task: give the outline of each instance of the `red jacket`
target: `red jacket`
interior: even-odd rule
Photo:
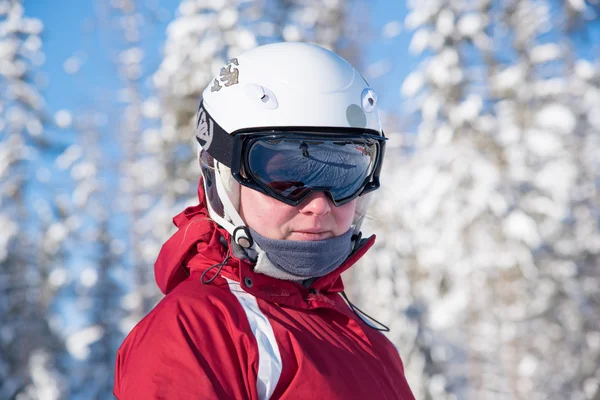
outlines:
[[[199,189],[200,205],[189,208],[173,219],[179,229],[163,246],[155,266],[156,281],[166,297],[130,332],[117,353],[114,394],[119,400],[174,399],[392,399],[414,400],[404,375],[402,362],[394,346],[379,332],[369,327],[351,311],[339,293],[343,290],[340,274],[358,260],[374,242],[373,237],[335,271],[315,281],[310,290],[297,283],[280,280],[253,272],[251,263],[232,257],[212,283],[202,284],[200,276],[204,270],[226,259],[229,234],[208,220],[203,191]],[[214,268],[206,274],[211,277],[218,269]]]

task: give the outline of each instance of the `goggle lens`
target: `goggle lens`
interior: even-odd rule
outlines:
[[[336,139],[274,138],[261,138],[250,141],[247,153],[247,172],[252,178],[278,195],[292,202],[298,202],[315,190],[328,192],[336,203],[351,197],[363,188],[373,171],[379,149],[377,140],[367,138],[349,139]]]

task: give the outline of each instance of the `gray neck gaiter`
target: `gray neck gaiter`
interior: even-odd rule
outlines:
[[[297,276],[307,278],[321,277],[334,270],[344,262],[351,252],[352,238],[352,228],[340,236],[323,240],[315,241],[274,240],[264,237],[251,228],[249,228],[252,238],[265,253],[274,266],[284,271]],[[256,259],[257,255],[256,251],[248,248],[247,253],[251,258]]]

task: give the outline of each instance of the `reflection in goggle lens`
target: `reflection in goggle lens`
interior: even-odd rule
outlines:
[[[350,197],[361,189],[366,179],[370,176],[377,154],[376,141],[367,139],[357,140],[315,140],[289,139],[269,139],[255,141],[248,152],[248,162],[252,175],[259,181],[281,196],[296,201],[306,196],[313,190],[325,190],[330,192],[333,198],[337,201]]]

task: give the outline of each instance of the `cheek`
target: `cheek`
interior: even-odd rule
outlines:
[[[267,209],[265,202],[259,195],[260,193],[242,186],[240,193],[240,214],[247,224],[254,229],[256,229],[257,222],[263,219]]]
[[[356,199],[342,206],[338,207],[334,207],[332,211],[333,212],[338,230],[337,234],[340,235],[344,233],[349,229],[352,224],[356,209],[357,201]]]
[[[240,215],[247,225],[263,236],[273,239],[283,239],[284,235],[282,229],[283,224],[292,218],[293,212],[293,208],[286,205],[257,191],[242,186],[240,194]]]

